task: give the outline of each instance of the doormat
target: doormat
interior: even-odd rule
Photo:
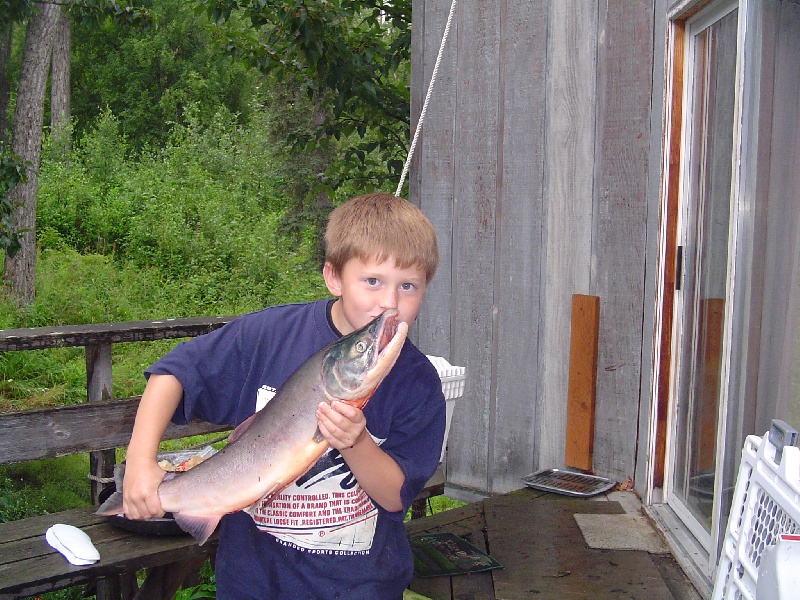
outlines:
[[[414,574],[421,578],[464,574],[480,572],[504,567],[500,563],[465,540],[451,533],[430,533],[410,537],[410,543],[414,561]]]
[[[637,514],[573,514],[588,547],[598,549],[627,550],[637,550],[646,551],[653,554],[661,554],[668,553],[669,549],[660,533],[645,516]]]

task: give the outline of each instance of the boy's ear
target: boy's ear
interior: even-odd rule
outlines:
[[[341,290],[342,287],[340,278],[336,271],[330,262],[326,261],[323,266],[322,272],[325,283],[331,295],[338,297],[342,295]]]

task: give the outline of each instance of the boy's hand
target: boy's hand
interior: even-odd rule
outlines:
[[[316,412],[319,429],[326,441],[335,449],[340,450],[353,448],[366,434],[366,419],[361,409],[335,400],[332,404],[321,402]]]
[[[166,473],[155,461],[145,461],[141,463],[126,464],[123,486],[123,510],[126,517],[133,520],[139,520],[164,517],[165,512],[161,506],[157,491],[158,487]]]
[[[363,489],[376,504],[391,512],[400,511],[403,507],[400,491],[406,477],[396,461],[376,444],[366,429],[366,419],[361,409],[339,401],[335,401],[330,405],[321,402],[316,412],[319,430],[328,443],[334,448],[340,451],[352,474]]]

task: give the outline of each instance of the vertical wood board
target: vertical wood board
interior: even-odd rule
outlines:
[[[597,393],[594,471],[623,481],[633,476],[638,432],[636,425],[639,412],[639,389],[641,364],[644,259],[647,237],[647,197],[653,31],[653,2],[638,0],[621,4],[608,1],[600,2],[601,30],[598,60],[598,154],[595,166],[595,218],[593,291],[602,298]]]
[[[520,476],[532,472],[535,452],[535,409],[540,400],[538,370],[541,274],[543,227],[543,188],[544,166],[548,6],[548,0],[505,0],[501,4],[500,66],[500,148],[495,271],[496,331],[493,352],[496,359],[492,398],[489,491],[496,493],[520,488]]]
[[[541,400],[536,408],[536,469],[562,466],[564,455],[566,408],[564,398],[568,381],[570,315],[570,300],[573,293],[590,293],[593,207],[593,165],[595,154],[596,51],[597,45],[597,7],[593,2],[572,1],[550,3],[547,88],[546,172],[544,178],[545,220],[544,250],[545,254],[541,283],[540,360]]]
[[[410,176],[410,200],[419,206],[436,230],[440,257],[440,265],[426,292],[424,303],[417,322],[417,338],[419,346],[426,353],[441,356],[454,363],[450,324],[452,308],[452,238],[454,190],[454,165],[455,77],[458,35],[458,25],[454,18],[420,134]],[[413,46],[415,53],[412,58],[412,127],[416,128],[424,99],[429,85],[449,13],[449,3],[415,0],[413,8],[414,20],[412,31]]]
[[[453,313],[451,317],[454,345],[454,357],[459,364],[466,367],[469,379],[468,390],[453,417],[450,435],[452,441],[448,458],[448,480],[459,486],[485,490],[488,486],[488,439],[491,384],[494,295],[493,287],[497,172],[499,11],[487,3],[464,3],[459,5],[455,146],[455,184],[453,260]]]
[[[800,352],[794,339],[798,325],[793,319],[795,310],[791,307],[798,304],[798,262],[800,258],[800,233],[798,199],[800,192],[800,138],[800,111],[797,100],[800,93],[800,74],[797,67],[800,56],[800,4],[783,2],[773,16],[777,21],[774,25],[774,76],[763,83],[773,91],[770,106],[760,109],[769,111],[772,117],[769,135],[771,142],[766,202],[768,208],[764,274],[764,313],[767,317],[762,326],[762,336],[758,391],[759,417],[756,426],[761,426],[776,417],[787,418],[792,426],[798,427],[797,417],[800,413],[800,398],[796,387],[792,385],[799,377],[796,368],[797,356]]]
[[[790,125],[800,122],[800,112],[797,101],[800,96],[800,74],[796,68],[800,60],[800,4],[783,3],[781,9],[776,61],[772,140],[773,158],[770,180],[770,205],[774,207],[775,218],[768,239],[772,241],[772,250],[767,269],[774,282],[783,282],[779,286],[767,280],[766,290],[781,290],[779,298],[773,298],[766,312],[774,317],[773,326],[784,336],[779,342],[767,343],[766,347],[781,348],[781,360],[771,360],[767,364],[774,372],[775,386],[773,396],[777,401],[775,414],[796,425],[800,422],[800,346],[797,340],[800,333],[800,319],[797,314],[800,302],[800,207],[796,199],[800,192],[800,171],[797,167],[800,155],[800,127]]]
[[[596,391],[597,353],[599,326],[599,297],[576,294],[572,298],[572,311],[570,341],[569,380],[567,394],[567,418],[565,448],[565,465],[587,471],[592,471],[592,452],[593,446]]]

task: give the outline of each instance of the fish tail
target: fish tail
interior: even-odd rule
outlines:
[[[106,516],[112,516],[124,513],[123,512],[123,495],[121,491],[115,491],[106,501],[101,504],[95,514]]]
[[[191,515],[180,513],[173,513],[173,517],[180,528],[189,534],[196,540],[199,545],[203,545],[214,532],[220,520],[221,516],[205,516]]]

